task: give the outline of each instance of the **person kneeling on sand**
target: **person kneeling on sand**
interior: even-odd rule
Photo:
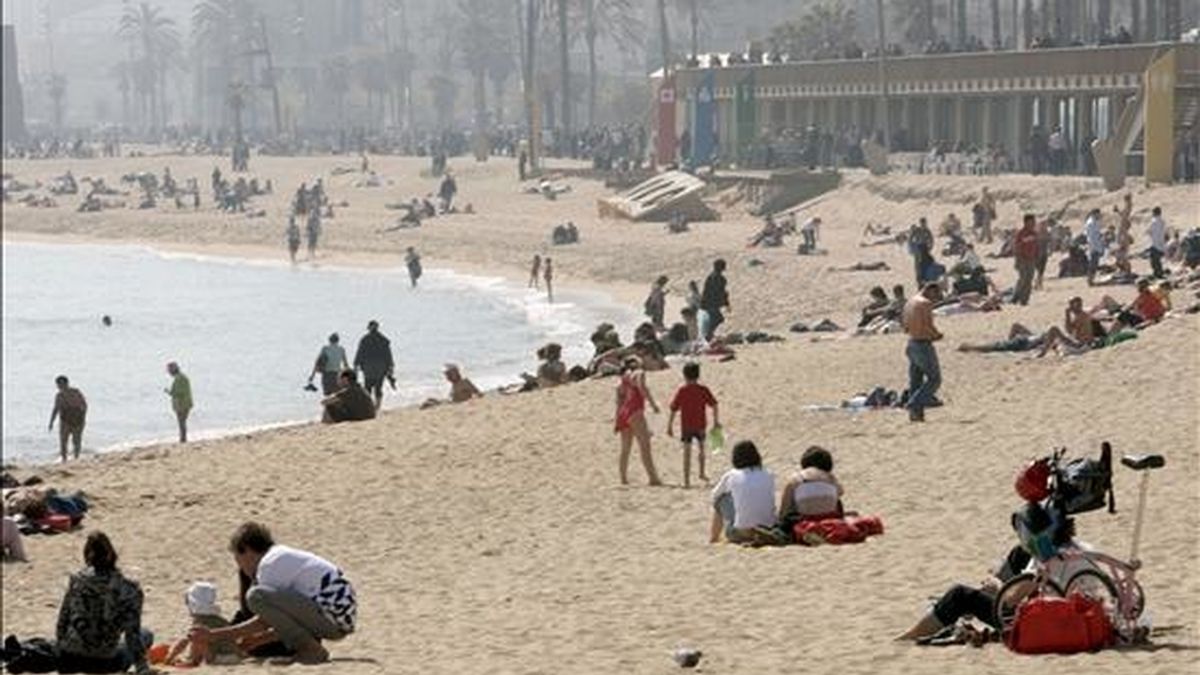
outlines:
[[[307,664],[327,662],[329,658],[328,650],[320,643],[324,640],[339,640],[354,632],[357,606],[353,587],[336,565],[312,553],[276,544],[267,528],[255,522],[247,522],[238,528],[231,540],[230,549],[241,572],[255,581],[246,594],[246,603],[256,618],[228,627],[211,629],[204,626],[193,626],[189,636],[193,642],[205,646],[216,641],[234,641],[245,652],[262,643],[278,640],[294,651],[296,661]]]
[[[762,467],[762,459],[754,443],[742,440],[734,446],[731,456],[732,468],[721,477],[711,494],[714,509],[710,529],[710,543],[718,543],[723,533],[729,543],[767,543],[775,540],[786,541],[782,533],[775,530],[776,520],[774,497],[774,476]]]
[[[340,389],[331,395],[326,397],[321,401],[324,411],[322,422],[327,423],[334,423],[350,421],[360,421],[374,418],[376,414],[375,404],[370,395],[358,382],[354,371],[348,369],[342,371],[339,379]]]

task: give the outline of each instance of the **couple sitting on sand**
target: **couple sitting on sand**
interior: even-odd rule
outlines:
[[[841,520],[848,516],[842,505],[843,489],[833,473],[833,460],[830,451],[813,445],[802,454],[799,471],[785,485],[779,499],[778,514],[775,507],[774,476],[763,467],[761,455],[752,441],[741,441],[734,446],[731,457],[732,468],[723,475],[712,492],[713,514],[710,531],[710,542],[718,543],[723,535],[731,543],[758,545],[848,543],[882,531],[877,519],[862,519],[861,524],[871,523],[862,532],[826,538],[820,529],[810,529],[807,525],[832,520]],[[850,528],[855,529],[858,523],[850,523]]]
[[[1076,355],[1136,338],[1137,332],[1161,319],[1166,313],[1169,301],[1164,291],[1154,289],[1148,279],[1138,281],[1138,296],[1124,307],[1108,296],[1104,296],[1099,304],[1089,310],[1084,308],[1083,301],[1079,296],[1071,298],[1065,311],[1063,329],[1053,325],[1044,333],[1035,333],[1019,323],[1013,324],[1007,339],[990,343],[974,344],[966,343],[959,346],[959,352],[1018,352],[1038,349],[1038,357],[1044,356],[1052,349],[1063,355]],[[1106,328],[1104,321],[1112,321]]]

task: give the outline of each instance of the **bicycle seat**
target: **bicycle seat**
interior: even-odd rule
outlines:
[[[1147,455],[1124,455],[1120,462],[1125,466],[1136,471],[1160,468],[1165,465],[1165,460],[1162,455],[1152,454]]]

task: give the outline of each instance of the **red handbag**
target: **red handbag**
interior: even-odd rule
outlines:
[[[1111,645],[1114,641],[1114,627],[1101,601],[1073,593],[1069,598],[1047,597],[1035,597],[1027,600],[1018,607],[1012,629],[1005,637],[1005,644],[1016,653],[1031,654],[1055,653],[1066,654],[1097,650]]]

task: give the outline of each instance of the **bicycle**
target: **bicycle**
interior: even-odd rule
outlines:
[[[1075,593],[1099,600],[1112,619],[1117,634],[1125,641],[1138,642],[1147,638],[1147,629],[1138,626],[1138,621],[1145,608],[1145,594],[1135,575],[1143,563],[1137,558],[1143,523],[1145,502],[1151,470],[1165,466],[1165,459],[1160,455],[1124,455],[1119,463],[1132,470],[1142,472],[1131,550],[1127,561],[1106,554],[1072,545],[1064,547],[1045,560],[1035,559],[1035,571],[1022,573],[1006,582],[998,592],[995,603],[996,621],[1003,635],[1011,629],[1019,606],[1030,597],[1041,596],[1066,597]],[[1049,458],[1052,482],[1061,481],[1060,462],[1063,452],[1059,451]]]

